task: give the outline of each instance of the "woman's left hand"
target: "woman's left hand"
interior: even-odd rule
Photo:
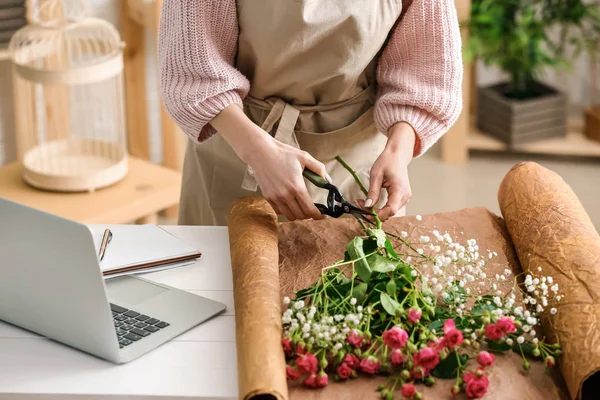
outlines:
[[[370,185],[367,197],[364,203],[364,207],[370,207],[378,203],[382,187],[388,190],[388,199],[387,203],[378,213],[380,219],[384,221],[391,217],[395,216],[408,202],[412,195],[407,168],[413,157],[415,145],[417,138],[414,130],[408,123],[400,122],[391,127],[388,134],[388,141],[384,150],[373,165],[370,175]]]

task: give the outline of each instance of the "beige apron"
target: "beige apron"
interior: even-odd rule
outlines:
[[[401,12],[403,0],[378,0],[365,2],[341,0],[237,0],[238,16],[240,30],[236,67],[251,81],[251,90],[244,102],[244,111],[254,122],[281,142],[301,148],[323,163],[335,183],[349,201],[365,198],[352,177],[334,158],[339,155],[355,169],[365,184],[369,182],[369,170],[384,148],[387,138],[374,127],[373,108],[376,90],[375,74],[378,55]],[[235,199],[250,195],[261,195],[251,170],[239,159],[233,150],[219,134],[204,143],[188,142],[184,165],[179,222],[184,225],[224,225],[228,206]],[[315,202],[325,202],[327,192],[308,183],[309,193]],[[386,204],[385,190],[379,205]]]

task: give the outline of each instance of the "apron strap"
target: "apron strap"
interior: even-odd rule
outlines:
[[[298,148],[299,146],[295,133],[295,128],[300,112],[299,110],[287,103],[282,99],[278,99],[271,109],[267,117],[260,128],[269,133],[277,121],[279,122],[274,138],[282,143]],[[242,183],[242,188],[254,192],[258,189],[258,185],[251,167],[248,166],[245,173],[244,179]]]

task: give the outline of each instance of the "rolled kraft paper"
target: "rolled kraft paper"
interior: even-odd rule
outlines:
[[[284,400],[288,398],[288,393],[285,370],[285,359],[281,344],[281,312],[279,292],[278,243],[277,217],[270,205],[262,198],[246,198],[234,202],[229,210],[228,221],[234,292],[239,398],[246,400],[271,399]]]
[[[321,273],[322,268],[331,264],[343,257],[346,244],[354,237],[361,234],[360,225],[352,219],[328,219],[321,221],[300,221],[280,224],[279,230],[280,282],[280,296],[290,296],[314,283]],[[480,249],[487,249],[498,252],[498,256],[489,268],[489,275],[502,274],[507,264],[516,274],[521,272],[513,247],[502,219],[483,208],[471,208],[458,211],[424,216],[420,222],[411,217],[394,218],[385,223],[384,230],[397,235],[404,231],[411,232],[411,237],[418,237],[435,229],[448,232],[462,241],[473,238],[477,239]],[[522,359],[515,352],[499,355],[490,371],[490,384],[488,393],[484,398],[488,400],[544,400],[567,399],[568,395],[558,371],[554,370],[555,376],[549,377],[545,372],[545,365],[540,361],[532,363],[528,375],[522,375]],[[381,395],[374,390],[386,378],[361,375],[359,379],[341,383],[332,383],[322,390],[307,389],[294,382],[290,383],[290,399],[295,400],[345,399],[378,399]],[[439,379],[433,387],[419,386],[419,391],[423,391],[426,399],[439,400],[450,398],[450,390],[456,381]],[[507,281],[500,289],[507,290],[511,283]]]
[[[564,297],[557,307],[558,312],[554,315],[547,311],[541,318],[545,333],[562,345],[563,354],[558,361],[572,399],[600,399],[600,237],[575,194],[560,176],[534,163],[521,163],[512,168],[501,184],[498,195],[500,207],[523,270],[542,268],[542,274],[552,276]]]

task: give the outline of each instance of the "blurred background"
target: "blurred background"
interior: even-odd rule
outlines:
[[[185,137],[165,114],[159,98],[156,53],[157,22],[161,0],[0,0],[0,196],[87,223],[175,223]],[[499,214],[496,196],[501,179],[516,162],[532,159],[560,174],[574,189],[597,228],[600,224],[600,85],[598,64],[600,52],[600,14],[597,0],[455,0],[464,35],[465,76],[463,98],[465,106],[460,120],[430,152],[410,164],[413,198],[407,209],[409,214],[423,214],[454,210],[471,206],[484,206]],[[64,177],[76,170],[83,176]]]

